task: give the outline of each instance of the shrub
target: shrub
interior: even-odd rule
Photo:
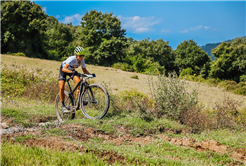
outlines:
[[[6,65],[2,66],[1,79],[1,91],[3,96],[16,97],[27,97],[32,99],[43,100],[51,102],[54,102],[55,97],[58,92],[58,82],[57,80],[53,78],[52,73],[47,71],[43,71],[42,69],[34,69],[30,71],[26,69],[26,68],[22,66],[12,65],[8,66],[8,68]]]
[[[246,82],[241,82],[237,85],[240,87],[246,87]]]
[[[191,108],[196,106],[198,102],[198,94],[196,89],[193,89],[192,92],[188,92],[187,89],[187,84],[184,79],[180,79],[175,72],[168,74],[168,77],[165,77],[165,75],[158,75],[158,79],[154,83],[153,79],[149,79],[149,83],[151,91],[151,92],[158,107],[158,108],[162,115],[166,115],[170,118],[176,120],[181,120],[181,117],[182,111],[187,110]]]
[[[138,79],[140,78],[136,75],[132,76],[129,78]]]
[[[21,52],[15,53],[7,52],[8,55],[21,56],[26,57],[26,55],[25,54]]]
[[[26,55],[24,53],[20,52],[13,54],[16,56],[21,56],[26,57]]]
[[[220,80],[218,79],[213,78],[210,78],[206,79],[205,83],[216,86],[219,84]]]
[[[133,100],[129,100],[127,101],[121,97],[120,97],[119,93],[114,94],[112,91],[112,89],[110,83],[102,82],[102,84],[107,90],[109,94],[110,98],[110,104],[109,113],[108,111],[107,116],[113,116],[118,115],[126,111],[132,110],[134,106]]]
[[[134,72],[133,71],[135,70],[132,68],[133,67],[126,63],[115,63],[111,66],[116,69],[120,69],[124,71]]]
[[[240,87],[234,90],[233,93],[241,95],[245,95],[246,97],[246,86],[242,87]]]
[[[61,62],[65,61],[68,57],[65,56],[60,59]]]
[[[240,82],[246,82],[246,73],[245,75],[241,75],[240,78]]]
[[[157,112],[152,106],[150,103],[149,99],[146,97],[142,99],[140,99],[137,97],[135,97],[135,103],[134,101],[135,106],[137,109],[137,113],[139,117],[143,120],[147,121],[148,122],[154,120],[155,116]]]
[[[210,113],[210,120],[213,124],[212,128],[218,129],[223,128],[238,129],[236,128],[242,129],[246,129],[246,116],[238,110],[238,108],[241,104],[241,102],[239,102],[230,98],[224,94],[224,98],[222,102],[218,103],[217,101],[214,105],[214,109],[212,113]]]
[[[191,107],[191,108],[183,110],[181,114],[181,123],[182,123],[192,128],[192,133],[199,133],[205,129],[209,128],[211,126],[210,123],[208,114],[202,113],[201,112],[201,108],[199,107]]]
[[[180,75],[182,77],[189,75],[193,75],[194,73],[194,72],[191,68],[187,68],[183,70]]]
[[[227,80],[223,81],[217,86],[225,88],[225,90],[229,91],[232,90],[236,90],[234,89],[238,88],[238,84],[234,81]]]
[[[119,92],[119,97],[123,98],[121,99],[125,101],[134,99],[135,98],[139,98],[141,100],[145,98],[147,98],[149,97],[145,94],[140,92],[135,89],[131,90],[127,90]]]

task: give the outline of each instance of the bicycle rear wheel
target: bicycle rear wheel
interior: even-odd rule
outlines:
[[[55,109],[58,120],[63,123],[64,122],[67,120],[72,119],[76,118],[75,117],[75,112],[63,113],[62,108],[61,110],[62,104],[60,100],[59,93],[58,93],[56,97],[55,104]],[[65,103],[66,108],[70,111],[72,111],[74,104],[75,106],[74,99],[73,97],[69,97],[69,93],[66,91],[64,91],[65,97],[64,103]]]
[[[102,85],[98,84],[92,84],[86,89],[85,89],[80,100],[81,110],[85,117],[91,119],[98,119],[103,118],[106,114],[109,108],[110,100],[109,101],[109,96],[107,91]]]

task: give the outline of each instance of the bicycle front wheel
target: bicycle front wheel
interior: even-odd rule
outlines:
[[[65,113],[63,112],[62,108],[62,104],[60,100],[59,93],[57,94],[55,102],[55,109],[58,120],[63,123],[64,122],[67,120],[72,119],[76,118],[75,117],[75,112],[72,111],[74,104],[75,106],[74,99],[74,98],[70,96],[69,98],[69,93],[66,91],[64,91],[65,95],[65,99],[64,101],[66,108],[71,112]]]
[[[103,118],[106,114],[109,108],[110,101],[109,99],[109,95],[107,91],[102,85],[98,84],[92,84],[87,88],[85,89],[83,93],[80,101],[81,109],[82,112],[86,118],[94,119],[98,119]]]

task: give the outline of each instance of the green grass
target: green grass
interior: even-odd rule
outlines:
[[[177,146],[171,144],[167,142],[163,142],[162,140],[158,140],[152,144],[148,145],[141,145],[137,143],[133,143],[131,146],[126,144],[117,146],[111,143],[99,144],[95,144],[95,141],[91,140],[87,143],[83,143],[83,145],[93,148],[101,150],[112,150],[116,151],[120,154],[126,156],[129,162],[133,162],[137,159],[140,163],[144,162],[148,165],[195,165],[193,166],[202,165],[226,165],[231,163],[235,161],[230,157],[226,154],[213,153],[212,151],[199,152],[192,148]]]
[[[133,135],[142,134],[156,134],[161,133],[163,129],[171,129],[186,128],[186,127],[174,121],[173,121],[166,119],[158,119],[153,121],[147,122],[138,117],[132,113],[126,114],[122,114],[113,116],[114,117],[108,117],[107,115],[102,119],[97,120],[99,119],[94,120],[90,119],[79,119],[71,120],[64,123],[74,123],[81,124],[85,126],[93,127],[111,134],[117,134],[119,135],[123,133],[117,133],[116,128],[124,127],[124,128],[128,130],[129,133]]]
[[[16,141],[21,143],[25,140],[31,138],[35,138],[35,136],[28,134],[24,136],[19,136],[15,137],[15,139]]]
[[[239,131],[223,129],[219,129],[221,130],[216,130],[204,131],[200,134],[195,134],[191,135],[192,137],[193,138],[199,140],[215,140],[219,142],[224,145],[228,145],[231,147],[236,148],[234,149],[241,148],[246,148],[246,132],[244,131]]]
[[[49,136],[62,136],[67,134],[68,133],[60,128],[53,128],[55,129],[43,130],[42,129],[41,133],[44,133],[48,135]]]
[[[38,103],[38,101],[28,100],[21,98],[12,98],[11,100],[3,98],[2,97],[3,102],[0,104],[2,104],[1,109],[1,115],[3,115],[13,119],[15,123],[19,123],[23,125],[24,127],[28,127],[34,125],[39,119],[43,119],[44,120],[49,121],[57,119],[56,116],[55,112],[54,105],[42,103]]]
[[[11,143],[8,143],[4,142],[6,143],[1,143],[1,165],[5,166],[18,165],[36,165],[34,166],[43,165],[50,165],[54,166],[69,165],[94,165],[98,166],[105,165],[102,159],[97,159],[94,154],[89,153],[87,154],[82,154],[78,152],[65,152],[55,151],[48,149],[43,149],[35,147],[27,147],[23,145],[19,144],[12,145]]]

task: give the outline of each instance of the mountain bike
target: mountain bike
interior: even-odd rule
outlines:
[[[57,95],[55,101],[55,109],[57,117],[60,122],[63,122],[70,119],[74,119],[75,117],[75,112],[80,109],[85,117],[87,118],[94,119],[99,119],[104,117],[108,111],[110,103],[109,95],[107,91],[102,85],[94,83],[93,84],[89,84],[88,79],[93,78],[93,76],[92,75],[82,74],[78,73],[78,75],[81,79],[79,83],[75,86],[73,91],[69,82],[73,77],[72,75],[70,78],[66,78],[70,92],[66,91],[67,90],[64,91],[65,95],[65,101],[64,99],[65,106],[68,111],[63,111],[62,106],[62,104],[60,100],[59,93]],[[75,94],[79,85],[80,85],[79,92],[77,96]]]

